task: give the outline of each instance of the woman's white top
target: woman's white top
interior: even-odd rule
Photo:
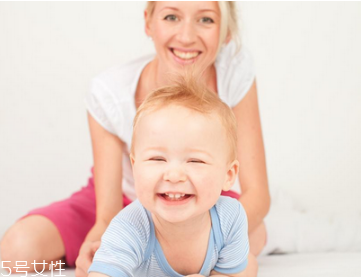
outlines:
[[[123,155],[123,180],[122,182],[123,192],[131,201],[136,199],[134,184],[129,156],[131,141],[133,120],[136,114],[135,95],[138,82],[141,74],[146,65],[154,59],[155,55],[151,54],[137,59],[125,64],[113,67],[95,77],[92,81],[90,90],[85,99],[85,103],[88,111],[97,122],[109,132],[119,137],[125,144]],[[217,57],[215,64],[218,94],[222,101],[231,107],[235,107],[240,102],[250,89],[255,77],[255,72],[252,58],[248,50],[243,47],[239,52],[235,54],[236,45],[232,41],[220,51]],[[231,190],[240,193],[240,189],[238,177]]]

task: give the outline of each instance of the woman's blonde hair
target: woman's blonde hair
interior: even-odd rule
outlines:
[[[216,114],[224,128],[229,147],[229,153],[230,161],[236,160],[237,154],[237,126],[236,119],[231,108],[220,99],[216,93],[211,91],[204,85],[196,80],[190,73],[187,73],[173,82],[174,85],[162,87],[150,93],[138,109],[133,124],[133,132],[131,148],[131,154],[134,155],[134,142],[135,142],[137,126],[142,117],[150,113],[170,105],[178,105],[189,109],[204,115]]]
[[[241,43],[239,35],[239,31],[237,19],[237,14],[236,3],[233,1],[218,1],[218,3],[221,15],[220,35],[220,39],[218,48],[218,52],[226,41],[228,34],[231,39],[235,42],[237,47],[237,51],[241,48]],[[154,12],[156,1],[147,1],[146,10],[150,18]]]

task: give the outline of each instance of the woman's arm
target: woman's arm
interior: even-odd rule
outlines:
[[[270,205],[270,199],[266,169],[265,154],[258,105],[256,82],[254,81],[250,89],[244,98],[233,108],[237,121],[238,127],[237,131],[238,139],[237,145],[238,151],[238,159],[240,163],[239,174],[239,179],[242,193],[239,199],[243,206],[247,214],[248,219],[249,233],[259,226],[268,212]]]
[[[94,163],[94,176],[96,200],[96,225],[100,225],[106,228],[112,219],[123,207],[122,182],[122,169],[123,147],[123,143],[117,136],[112,134],[107,131],[88,113],[88,118],[92,143]],[[92,237],[87,236],[86,240],[92,240]]]
[[[87,235],[79,253],[76,263],[76,276],[87,276],[87,271],[90,266],[94,254],[99,247],[101,237],[112,219],[123,207],[122,182],[122,169],[123,143],[118,137],[108,132],[88,113],[88,120],[91,134],[94,163],[94,175],[96,202],[96,221],[94,225]]]

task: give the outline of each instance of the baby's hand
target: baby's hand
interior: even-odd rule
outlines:
[[[96,241],[92,242],[88,241],[84,242],[80,249],[78,258],[77,258],[76,262],[76,266],[75,275],[78,277],[84,277],[89,276],[87,272],[92,262],[95,253],[100,246],[101,241]]]

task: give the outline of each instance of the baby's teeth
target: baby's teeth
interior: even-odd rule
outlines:
[[[165,195],[172,199],[178,199],[185,196],[187,194],[175,193],[177,194],[169,193],[164,193]]]

